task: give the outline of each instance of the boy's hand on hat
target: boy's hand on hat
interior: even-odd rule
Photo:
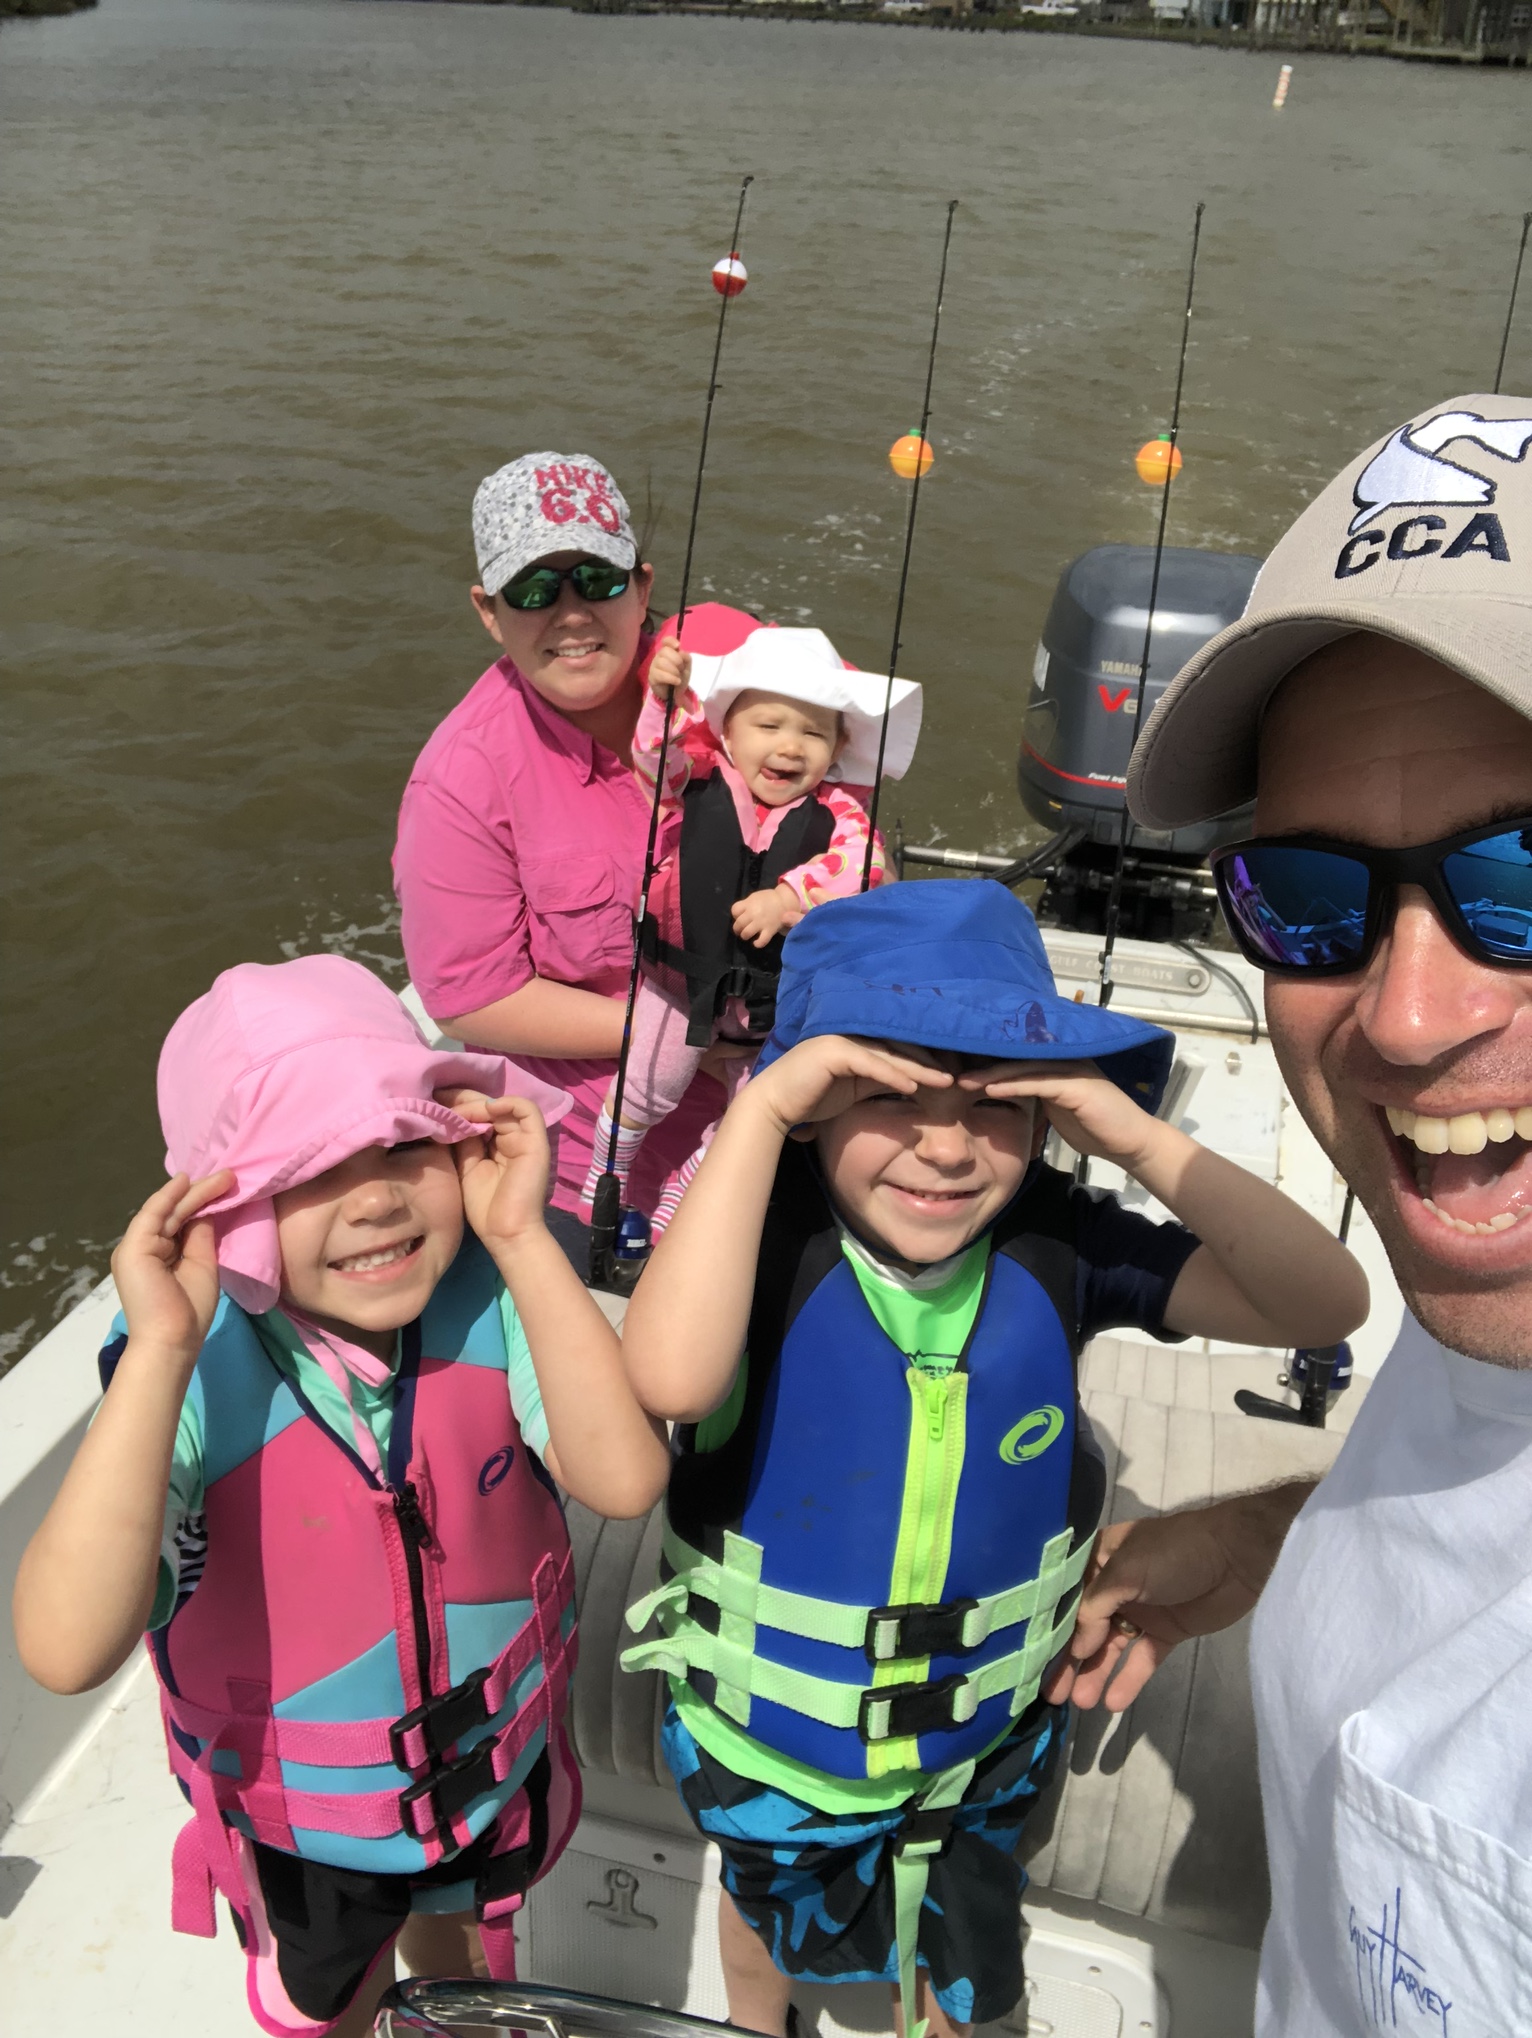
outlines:
[[[480,1098],[490,1128],[487,1133],[457,1143],[453,1149],[463,1194],[465,1215],[476,1234],[490,1248],[510,1244],[543,1227],[550,1169],[548,1133],[537,1106],[524,1097]]]
[[[678,688],[685,690],[689,685],[692,667],[691,657],[674,638],[667,638],[658,647],[649,668],[648,683],[652,692],[663,702]]]
[[[193,1365],[213,1320],[220,1296],[213,1222],[198,1213],[235,1186],[232,1172],[224,1170],[194,1183],[182,1172],[142,1204],[112,1256],[112,1272],[133,1342],[158,1346],[168,1355]]]
[[[844,1036],[824,1035],[801,1041],[749,1084],[741,1097],[755,1099],[751,1108],[768,1108],[785,1136],[791,1129],[835,1117],[860,1102],[879,1095],[913,1096],[921,1086],[949,1087],[954,1079],[948,1072]]]
[[[997,1098],[1037,1097],[1043,1104],[1049,1120],[1073,1151],[1117,1165],[1135,1175],[1159,1127],[1155,1120],[1088,1061],[1047,1063],[1019,1061],[972,1069],[959,1077],[959,1087]]]

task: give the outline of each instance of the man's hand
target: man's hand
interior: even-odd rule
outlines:
[[[752,942],[757,948],[764,947],[780,933],[796,924],[803,916],[803,910],[796,897],[786,885],[763,889],[734,902],[731,910],[734,932],[739,939]]]
[[[134,1216],[111,1259],[112,1272],[132,1339],[194,1365],[218,1305],[219,1287],[213,1223],[197,1213],[234,1187],[234,1175],[225,1170],[194,1183],[182,1172],[150,1197]]]
[[[754,1099],[750,1110],[768,1109],[783,1136],[795,1127],[834,1117],[869,1097],[892,1093],[912,1097],[922,1085],[937,1088],[950,1087],[954,1078],[947,1072],[843,1036],[825,1035],[802,1041],[753,1079],[742,1096]]]
[[[660,643],[649,666],[648,683],[650,689],[663,704],[677,687],[684,691],[688,687],[692,668],[690,653],[683,650],[675,638],[667,638]]]
[[[537,1108],[528,1098],[508,1097],[478,1099],[490,1124],[490,1132],[461,1141],[454,1148],[467,1219],[477,1235],[493,1253],[496,1246],[513,1243],[543,1226],[550,1168],[547,1130]],[[440,1102],[450,1093],[438,1092]]]
[[[1301,1481],[1176,1514],[1114,1525],[1099,1534],[1069,1651],[1045,1685],[1047,1699],[1090,1709],[1104,1698],[1109,1711],[1120,1712],[1132,1703],[1167,1656],[1180,1642],[1230,1627],[1257,1604],[1291,1522],[1317,1482]]]

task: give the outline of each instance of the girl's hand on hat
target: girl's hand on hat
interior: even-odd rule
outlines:
[[[454,1150],[468,1223],[488,1247],[511,1243],[543,1227],[550,1170],[548,1133],[536,1105],[522,1097],[480,1099],[491,1131],[457,1143]]]
[[[766,1108],[773,1114],[784,1136],[794,1128],[835,1117],[861,1101],[892,1092],[905,1097],[913,1096],[922,1085],[939,1088],[950,1086],[954,1078],[948,1072],[844,1036],[824,1035],[801,1041],[750,1083],[740,1097],[755,1099],[751,1108]]]
[[[678,688],[684,691],[689,685],[692,666],[691,657],[674,638],[667,638],[658,647],[649,668],[648,683],[652,692],[663,702]]]
[[[154,1346],[192,1366],[210,1329],[220,1295],[213,1222],[197,1213],[235,1186],[233,1173],[225,1169],[194,1184],[183,1172],[146,1200],[129,1225],[112,1258],[112,1270],[131,1338],[137,1344]]]
[[[1160,1128],[1157,1122],[1090,1061],[1045,1063],[1019,1061],[972,1069],[959,1077],[959,1086],[998,1099],[1033,1097],[1041,1101],[1051,1123],[1074,1152],[1106,1161],[1135,1175]]]

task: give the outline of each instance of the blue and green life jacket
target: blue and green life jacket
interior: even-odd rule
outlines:
[[[705,1422],[681,1430],[668,1495],[660,1589],[629,1614],[635,1625],[656,1613],[661,1636],[627,1652],[627,1667],[665,1669],[765,1746],[839,1778],[947,1770],[982,1753],[1035,1698],[1042,1675],[1066,1641],[1104,1493],[1104,1468],[1076,1423],[1077,1263],[1068,1177],[1040,1167],[993,1227],[981,1301],[963,1349],[948,1371],[926,1367],[893,1344],[865,1299],[808,1149],[791,1142],[783,1154],[764,1228],[746,1354],[729,1401]]]

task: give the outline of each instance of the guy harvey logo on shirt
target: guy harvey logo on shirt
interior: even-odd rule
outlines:
[[[1511,554],[1500,517],[1485,506],[1453,529],[1446,517],[1431,513],[1431,506],[1494,505],[1499,481],[1445,456],[1445,448],[1462,441],[1508,463],[1521,464],[1532,444],[1532,417],[1487,420],[1469,411],[1448,411],[1396,432],[1367,464],[1353,487],[1357,508],[1335,566],[1335,579],[1350,578],[1367,571],[1384,555],[1396,563],[1438,555],[1445,562],[1477,557],[1510,564]],[[1427,512],[1390,520],[1390,513],[1399,509]]]
[[[617,535],[621,527],[621,514],[608,492],[608,476],[575,463],[562,462],[536,470],[536,485],[541,492],[540,505],[545,519],[554,524],[594,524],[610,535]]]
[[[1395,2032],[1416,2030],[1437,2034],[1437,2038],[1450,2038],[1449,2015],[1453,2004],[1432,1981],[1423,1960],[1405,1946],[1401,1936],[1402,1892],[1396,1886],[1391,1902],[1385,1899],[1380,1912],[1372,1920],[1359,1915],[1354,1905],[1349,1907],[1348,1934],[1354,1961],[1361,2013],[1371,2027]]]

